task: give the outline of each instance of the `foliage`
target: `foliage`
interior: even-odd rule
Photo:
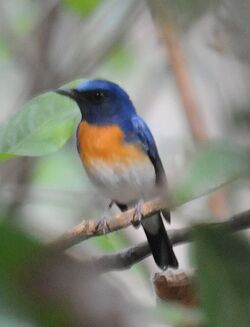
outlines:
[[[47,93],[33,99],[29,102],[9,120],[5,126],[1,127],[0,132],[0,160],[4,160],[12,156],[18,155],[35,156],[45,155],[54,152],[63,146],[76,129],[77,123],[79,120],[79,113],[71,101],[63,98],[54,93]]]
[[[46,88],[46,81],[65,81],[70,78],[60,70],[69,71],[69,75],[91,73],[91,65],[71,69],[70,56],[73,52],[79,55],[87,54],[95,69],[95,73],[99,73],[100,62],[110,75],[117,73],[132,81],[140,66],[140,39],[150,32],[150,26],[143,25],[143,21],[147,21],[148,10],[143,5],[144,15],[138,15],[139,32],[129,27],[133,25],[129,16],[125,17],[126,24],[115,24],[123,15],[120,3],[112,1],[90,0],[36,1],[30,0],[16,1],[12,3],[7,1],[1,13],[1,25],[3,31],[0,41],[0,60],[2,71],[2,83],[16,102],[20,93],[19,83],[23,83],[25,89],[30,90],[34,89],[32,83],[41,79],[41,86]],[[49,207],[49,214],[44,214],[45,210],[36,210],[35,219],[41,215],[49,220],[51,216],[62,218],[58,213],[60,208],[66,217],[65,208],[72,211],[70,225],[75,216],[95,216],[94,210],[76,213],[88,198],[83,196],[90,190],[76,153],[64,146],[74,133],[80,117],[79,111],[74,103],[65,97],[49,92],[35,98],[26,104],[0,129],[0,161],[6,161],[13,158],[23,156],[40,157],[32,173],[31,180],[22,183],[30,182],[29,195],[36,197],[36,190],[44,188],[47,198],[44,202],[38,197],[38,202],[41,207],[55,202],[53,197],[62,192],[56,214]],[[211,327],[224,326],[249,326],[250,284],[249,246],[242,236],[232,236],[222,229],[195,227],[193,233],[195,260],[198,271],[198,286],[201,302],[201,308],[191,309],[180,307],[172,303],[161,304],[155,308],[142,307],[142,315],[151,317],[176,326],[189,324],[194,326],[206,323]],[[21,231],[0,222],[0,326],[67,326],[67,306],[57,307],[54,302],[44,301],[42,292],[36,294],[30,285],[37,276],[37,272],[29,275],[29,269],[34,262],[42,262],[44,247]],[[249,178],[250,158],[249,150],[226,141],[203,143],[196,148],[178,186],[173,193],[173,201],[175,205],[182,204],[204,195],[238,178]],[[161,1],[163,18],[167,18],[167,22],[184,30],[205,13],[212,17],[210,9],[219,1],[213,0],[207,2],[178,0],[174,1]],[[128,245],[129,241],[122,232],[118,232],[109,237],[98,237],[88,241],[87,247],[108,252],[115,251]],[[61,284],[59,288],[74,281],[70,272],[72,266],[66,266],[64,259],[55,277]],[[109,44],[109,51],[103,46],[104,42],[91,42],[99,39],[108,26],[114,25],[119,38],[104,33],[113,43]],[[42,71],[33,69],[33,62],[41,63],[46,69],[41,76],[35,76]],[[136,266],[131,270],[141,273],[137,277],[142,279],[146,266]],[[160,84],[162,76],[167,72],[162,70],[157,81],[153,73],[152,80]],[[2,196],[9,185],[9,181],[6,177],[7,182],[2,182]],[[142,93],[144,103],[148,103],[154,98]],[[70,289],[77,294],[76,289],[81,290],[82,282]],[[247,126],[246,116],[236,121]],[[53,292],[53,283],[44,283],[44,291],[47,286]],[[226,26],[232,22],[223,11]],[[63,270],[64,279],[60,279],[60,269],[65,266],[67,271]],[[82,311],[87,302],[77,306],[78,311]],[[12,14],[7,17],[8,10],[8,6],[12,7]],[[14,77],[9,77],[6,73],[9,68]],[[112,274],[113,284],[117,284],[115,274]],[[141,86],[143,91],[149,84],[145,82]],[[2,111],[8,112],[8,106],[2,106]],[[86,36],[80,43],[78,35]],[[158,52],[153,46],[151,56]],[[60,40],[72,41],[60,45]],[[125,288],[124,292],[128,299],[130,295]],[[73,266],[73,270],[80,271],[78,266]],[[135,13],[139,12],[138,7],[134,5]],[[67,196],[72,197],[74,201],[69,202]],[[19,224],[26,223],[26,216]],[[66,45],[68,51],[62,52]],[[44,265],[46,271],[51,267]],[[236,98],[233,104],[240,102]],[[104,303],[107,298],[104,291]],[[26,195],[25,201],[31,199]],[[78,15],[74,21],[74,14]],[[219,53],[222,60],[223,53]],[[64,31],[70,31],[69,35]],[[37,61],[31,59],[37,57]],[[9,80],[15,83],[5,82]]]
[[[56,151],[61,148],[72,135],[76,128],[79,117],[79,112],[74,103],[70,100],[50,92],[36,97],[29,102],[8,121],[0,130],[0,160],[5,160],[17,155],[36,156],[44,156]],[[174,203],[178,204],[186,202],[210,192],[226,183],[230,182],[237,178],[249,175],[250,169],[250,155],[244,148],[238,147],[221,141],[205,143],[198,147],[192,159],[184,177],[180,184],[174,193]],[[80,81],[74,81],[69,85],[74,85]]]
[[[238,178],[244,177],[250,175],[250,153],[245,148],[220,141],[221,142],[207,142],[200,145],[190,161],[189,165],[187,168],[185,175],[174,193],[174,198],[173,200],[175,204],[181,204],[208,193],[220,187],[229,182],[231,182]]]
[[[63,1],[65,5],[65,6],[72,10],[76,13],[83,16],[86,16],[92,13],[101,2],[101,0],[83,0],[85,1],[79,0],[65,0]]]
[[[249,294],[250,286],[250,250],[249,243],[241,237],[228,234],[227,230],[204,227],[197,227],[193,234],[195,242],[194,244],[197,263],[198,277],[200,292],[200,298],[206,314],[209,326],[214,327],[219,327],[223,326],[232,327],[238,326],[245,327],[249,326],[250,320],[250,292]]]
[[[197,228],[194,233],[195,244],[201,296],[204,311],[211,326],[220,326],[226,321],[227,326],[235,326],[237,321],[240,326],[246,326],[250,318],[245,307],[249,301],[249,286],[246,276],[250,275],[250,266],[246,264],[250,255],[250,251],[245,242],[235,237],[227,235],[225,231],[218,231],[207,229]],[[1,151],[0,158],[4,160],[18,155],[41,156],[47,155],[60,149],[71,136],[79,119],[79,113],[75,106],[69,99],[61,97],[53,93],[48,93],[37,97],[29,102],[0,129],[1,140],[0,147]],[[225,142],[209,142],[198,147],[187,169],[185,176],[174,194],[174,201],[178,204],[187,202],[196,197],[201,196],[226,183],[243,176],[249,175],[250,159],[249,153],[244,148],[232,146]],[[9,231],[3,224],[0,229],[1,244],[0,249],[1,262],[0,267],[2,290],[6,290],[11,282],[13,291],[9,293],[17,308],[22,312],[37,311],[30,305],[29,300],[20,305],[20,299],[16,291],[19,287],[13,271],[19,271],[19,266],[24,264],[27,260],[33,257],[39,247],[14,231]],[[163,315],[163,320],[174,324],[188,319],[193,323],[197,323],[202,319],[200,311],[191,311],[169,306],[165,306],[161,311]],[[44,181],[49,176],[56,181],[62,179],[53,175],[53,170],[65,158],[60,154],[50,158],[53,169],[43,162],[38,167],[34,176],[34,181]],[[91,242],[109,251],[128,245],[125,238],[117,233],[111,240],[104,237],[100,237]],[[4,291],[2,298],[2,305],[6,307],[6,303],[10,300]],[[45,306],[43,319],[52,319]],[[65,161],[65,171],[75,163]],[[35,319],[39,320],[35,313]]]
[[[41,245],[23,233],[5,223],[0,223],[0,258],[0,287],[1,291],[0,308],[0,312],[3,312],[3,318],[5,316],[16,317],[20,322],[27,323],[32,321],[36,323],[36,326],[64,326],[65,314],[52,307],[52,303],[44,303],[41,296],[39,301],[32,301],[32,294],[31,290],[26,290],[28,267],[33,262],[42,254],[43,249]],[[32,284],[32,280],[28,281]]]

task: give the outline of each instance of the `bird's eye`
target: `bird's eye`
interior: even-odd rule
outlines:
[[[100,104],[105,100],[107,96],[106,92],[105,92],[101,90],[92,90],[94,91],[89,91],[84,93],[84,97],[90,101],[91,102],[96,104]]]
[[[102,100],[100,99],[104,98],[104,93],[101,91],[95,91],[94,96],[96,100]]]

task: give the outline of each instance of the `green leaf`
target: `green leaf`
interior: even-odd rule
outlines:
[[[181,204],[206,194],[236,179],[250,174],[250,155],[243,147],[220,142],[207,142],[200,146],[194,155],[189,165],[182,181],[175,191],[173,197],[173,202],[176,204]]]
[[[11,159],[17,156],[5,153],[0,153],[0,161],[5,160]]]
[[[1,292],[0,303],[0,312],[3,312],[6,320],[10,316],[13,320],[30,322],[33,321],[35,326],[65,326],[65,322],[66,312],[59,310],[53,302],[46,302],[40,294],[36,294],[35,290],[31,286],[35,279],[34,275],[30,275],[30,284],[27,279],[27,274],[30,274],[31,270],[32,264],[38,263],[37,258],[44,259],[44,248],[37,242],[20,231],[5,223],[0,223],[0,230],[0,288]],[[40,270],[35,270],[37,274]]]
[[[242,238],[231,235],[225,230],[205,227],[197,227],[193,234],[195,243],[195,252],[198,268],[198,282],[200,289],[200,296],[210,327],[217,327],[226,326],[229,327],[248,327],[250,324],[250,259],[250,250],[249,243]]]
[[[0,160],[4,160],[16,155],[35,156],[40,156],[49,154],[56,151],[63,146],[76,129],[77,123],[79,120],[79,112],[73,102],[66,98],[60,96],[51,92],[39,96],[33,99],[29,102],[8,121],[6,125],[0,128]]]
[[[85,16],[91,14],[102,1],[100,0],[65,0],[63,1],[64,5],[78,14]]]
[[[29,262],[36,257],[39,252],[40,248],[39,244],[32,240],[32,239],[6,224],[2,223],[0,226],[0,259],[1,257],[0,264],[0,274],[6,273],[6,274],[10,275],[18,270],[18,268],[24,265]]]

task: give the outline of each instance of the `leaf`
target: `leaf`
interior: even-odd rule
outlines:
[[[35,276],[27,280],[27,272],[29,275],[31,266],[39,259],[44,258],[44,248],[37,242],[20,231],[5,223],[0,223],[0,280],[1,297],[0,300],[0,312],[3,312],[6,320],[8,317],[18,321],[35,322],[35,326],[65,326],[64,322],[67,313],[61,311],[61,308],[57,308],[53,302],[45,302],[41,294],[36,294],[35,289],[31,289],[34,284]],[[40,272],[35,270],[37,274]]]
[[[209,326],[214,327],[222,327],[220,326],[234,327],[238,326],[243,327],[248,327],[250,324],[250,268],[250,247],[246,240],[229,234],[225,229],[217,229],[209,227],[199,227],[194,230],[193,235],[195,243],[195,252],[198,268],[198,280],[200,291],[200,298],[207,316]]]
[[[63,146],[76,129],[77,123],[79,120],[79,112],[73,102],[54,93],[50,92],[37,97],[33,99],[29,102],[8,121],[6,125],[0,128],[0,160],[4,160],[12,157],[16,155],[37,156],[46,155],[56,151]]]
[[[208,142],[201,145],[193,157],[188,167],[183,179],[174,192],[173,201],[176,204],[181,204],[189,201],[193,199],[204,195],[238,178],[250,175],[250,155],[243,147],[220,142]]]
[[[6,224],[2,223],[0,226],[0,241],[1,239],[0,246],[0,274],[6,273],[7,275],[11,275],[17,271],[19,266],[20,267],[31,261],[32,259],[36,257],[39,252],[40,248],[39,244],[34,241],[30,238],[23,234],[19,231],[11,227]]]
[[[64,5],[78,14],[85,16],[91,14],[102,1],[100,0],[65,0],[63,1]]]

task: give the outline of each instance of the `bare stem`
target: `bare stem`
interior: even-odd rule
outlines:
[[[92,237],[102,235],[128,227],[133,222],[135,209],[131,209],[127,211],[116,215],[109,220],[108,224],[109,230],[105,232],[104,227],[102,222],[94,220],[86,220],[79,224],[56,240],[48,245],[52,249],[58,251],[62,251]],[[137,245],[114,254],[106,255],[88,260],[88,264],[92,264],[102,271],[128,269],[151,254],[147,241]],[[217,227],[225,227],[231,232],[236,232],[250,227],[250,210],[237,214],[222,222],[214,223],[207,223],[207,225]],[[191,241],[190,237],[193,227],[192,227],[169,231],[169,235],[173,245],[177,245],[183,243]],[[159,199],[155,199],[144,204],[143,209],[143,220],[166,208],[166,203]]]
[[[90,264],[97,268],[99,271],[104,272],[115,270],[123,270],[131,268],[135,264],[139,262],[150,255],[151,253],[147,242],[142,242],[142,243],[114,254],[105,255],[98,257],[92,258],[88,261],[86,260],[84,264]],[[235,232],[246,229],[250,228],[250,210],[246,211],[231,217],[227,220],[222,222],[214,223],[207,223],[206,225],[210,226],[214,226],[216,228],[224,227],[230,232]],[[176,230],[170,230],[169,235],[173,245],[176,245],[192,241],[191,239],[191,235],[193,227]]]
[[[80,242],[88,239],[95,236],[101,235],[105,235],[112,232],[128,227],[133,222],[135,211],[135,209],[131,209],[125,212],[120,213],[111,218],[106,224],[109,226],[107,231],[104,224],[101,220],[85,220],[81,223],[76,226],[71,230],[62,235],[60,238],[50,244],[49,246],[56,250],[64,250]],[[166,208],[166,201],[157,199],[144,203],[142,213],[143,216],[142,219],[145,219]]]

